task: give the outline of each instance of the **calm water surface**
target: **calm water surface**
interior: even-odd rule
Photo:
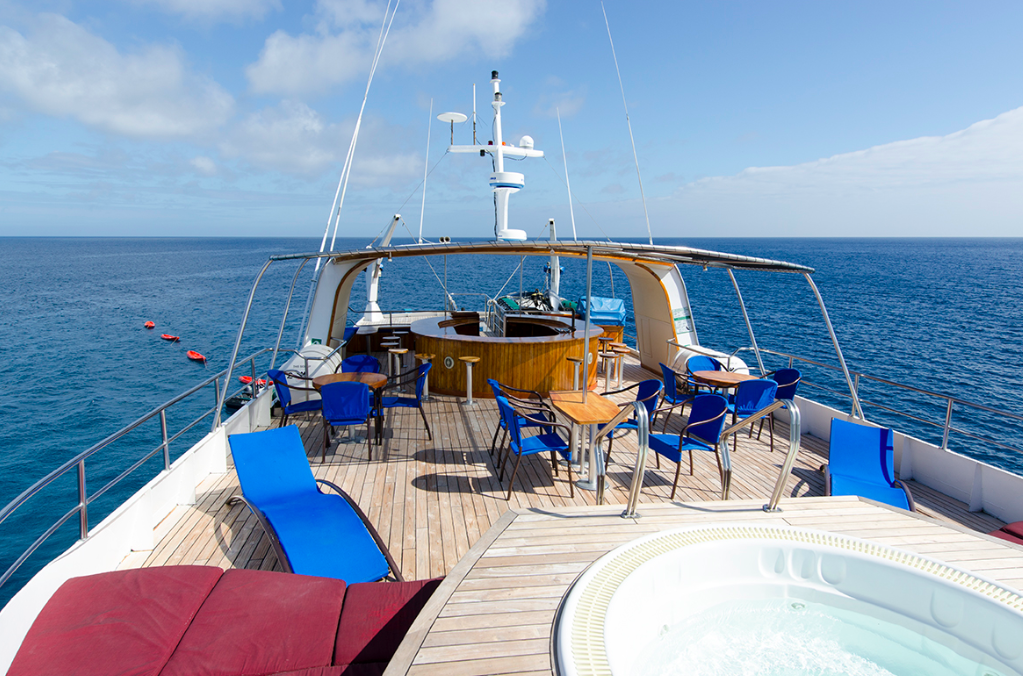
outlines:
[[[0,407],[0,507],[52,469],[172,397],[227,366],[250,285],[269,255],[316,250],[320,242],[310,239],[64,239],[0,238],[0,337],[4,396]],[[813,267],[850,369],[1021,414],[1020,357],[1023,347],[1023,239],[674,239],[657,241],[785,260]],[[443,279],[454,294],[530,290],[544,286],[543,261],[528,258],[520,280],[515,257],[448,257],[387,262],[380,297],[382,309],[441,309]],[[736,273],[760,347],[838,364],[811,289],[800,275],[740,271]],[[751,344],[727,272],[683,267],[701,343],[727,352]],[[75,505],[74,473],[34,498],[31,507],[0,526],[0,573],[41,532]],[[861,384],[861,396],[940,425],[936,428],[865,405],[866,416],[940,444],[945,403],[872,383]],[[274,264],[261,284],[242,346],[242,355],[273,344],[296,263]],[[91,493],[160,444],[160,426],[155,420],[87,463],[87,482]],[[952,425],[1019,448],[1023,425],[959,406]],[[953,432],[951,448],[1022,474],[1023,461],[1017,453]],[[162,467],[159,453],[143,469],[89,506],[93,525]],[[0,593],[1,603],[40,565],[74,541],[78,522],[73,518]],[[214,404],[213,388],[206,388],[168,415],[172,434]],[[595,265],[594,294],[630,298],[624,274]],[[584,262],[563,259],[562,295],[578,298],[584,291]],[[294,347],[312,269],[306,266],[285,335],[284,347]],[[803,377],[838,393],[845,389],[839,373],[809,366]],[[208,418],[170,446],[174,458],[210,428]],[[847,411],[849,399],[827,391],[804,388],[802,392]],[[208,357],[207,367],[187,360],[185,350],[196,350]],[[482,296],[456,296],[468,308],[482,307]],[[337,249],[362,248],[369,240],[340,241]],[[365,288],[359,283],[353,293],[353,306],[360,308]],[[161,332],[181,336],[180,344],[160,340]],[[770,370],[786,363],[776,357],[765,364]],[[153,332],[142,328],[147,319],[157,323]],[[634,327],[627,327],[628,342],[635,343]]]

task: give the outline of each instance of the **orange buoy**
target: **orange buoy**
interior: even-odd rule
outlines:
[[[155,323],[152,321],[146,321],[143,326],[147,329],[152,329],[155,327]]]
[[[238,380],[243,384],[249,385],[252,381],[251,376],[239,376]],[[259,386],[264,386],[267,382],[263,379],[258,379],[255,383]]]
[[[193,350],[186,351],[186,355],[190,360],[204,362],[207,360],[205,356]]]
[[[175,342],[179,341],[181,339],[177,336],[166,334],[161,334],[161,338],[168,341]]]

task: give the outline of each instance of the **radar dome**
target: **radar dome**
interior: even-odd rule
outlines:
[[[527,135],[523,135],[520,140],[519,145],[520,148],[533,149],[534,145],[534,141],[532,137]]]

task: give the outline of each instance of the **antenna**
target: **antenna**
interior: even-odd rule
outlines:
[[[567,163],[567,159],[561,123],[560,112],[559,108],[556,108],[559,130],[559,134],[561,138],[565,171],[566,184],[568,191],[570,214],[573,236],[573,240],[577,240],[571,189],[569,179]],[[553,219],[551,223],[553,229]]]
[[[428,131],[427,138],[426,157],[424,163],[424,171],[423,190],[418,242],[420,245],[423,242],[422,235],[425,210],[425,203],[428,173],[429,159],[431,123],[433,103],[432,97],[428,119]],[[454,117],[451,117],[452,122],[451,127],[453,140],[453,125]],[[449,116],[460,115],[455,113],[448,113]],[[444,118],[445,113],[438,117]],[[461,115],[464,122],[465,116]]]
[[[477,145],[476,122],[477,124],[476,103],[476,86],[474,82],[473,87],[473,145]]]
[[[437,119],[442,122],[450,123],[451,137],[450,145],[453,145],[453,127],[454,123],[462,123],[467,120],[467,116],[464,114],[456,112],[446,112],[437,116]],[[431,117],[432,115],[432,98],[431,100]]]
[[[648,234],[649,245],[653,245],[650,223],[640,171],[638,157],[636,150],[624,89],[611,34],[609,24],[604,7],[603,2],[601,2],[602,13],[603,13],[618,77],[624,105],[629,133],[632,146],[639,184]]]

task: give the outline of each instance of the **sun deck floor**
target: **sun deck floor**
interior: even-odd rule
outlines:
[[[434,396],[424,407],[434,435],[431,442],[415,409],[391,409],[386,415],[384,444],[373,447],[373,460],[367,460],[367,442],[334,441],[321,464],[322,428],[318,418],[298,422],[315,477],[336,483],[356,500],[376,527],[407,580],[446,575],[508,509],[559,510],[563,508],[596,505],[595,493],[577,488],[571,498],[564,466],[552,482],[549,458],[537,455],[524,458],[510,500],[505,500],[508,476],[502,485],[489,451],[498,415],[494,400],[480,400],[473,409],[462,406],[458,398]],[[271,570],[281,568],[267,538],[244,504],[226,505],[228,498],[240,493],[235,472],[210,476],[197,488],[195,504],[175,510],[158,530],[164,534],[152,550],[133,553],[120,564],[125,568],[177,564],[191,564]],[[767,428],[759,441],[739,433],[732,453],[733,475],[730,499],[768,501],[787,450],[788,427],[775,422],[776,452],[770,453]],[[966,505],[910,481],[920,514],[985,533],[1003,525],[990,515],[969,512]],[[827,460],[827,442],[804,434],[799,454],[782,496],[787,497],[823,496],[823,476],[819,469]],[[689,476],[684,462],[674,503],[691,503],[720,500],[720,482],[714,457],[709,453],[696,453],[694,474]],[[612,461],[607,468],[605,505],[625,505],[638,450],[634,433],[615,439]],[[641,504],[669,503],[675,465],[662,459],[659,470],[650,456],[640,500]],[[633,360],[626,364],[624,385],[654,376]],[[683,420],[672,412],[667,431],[679,431]],[[365,428],[354,428],[357,434],[365,434]]]

